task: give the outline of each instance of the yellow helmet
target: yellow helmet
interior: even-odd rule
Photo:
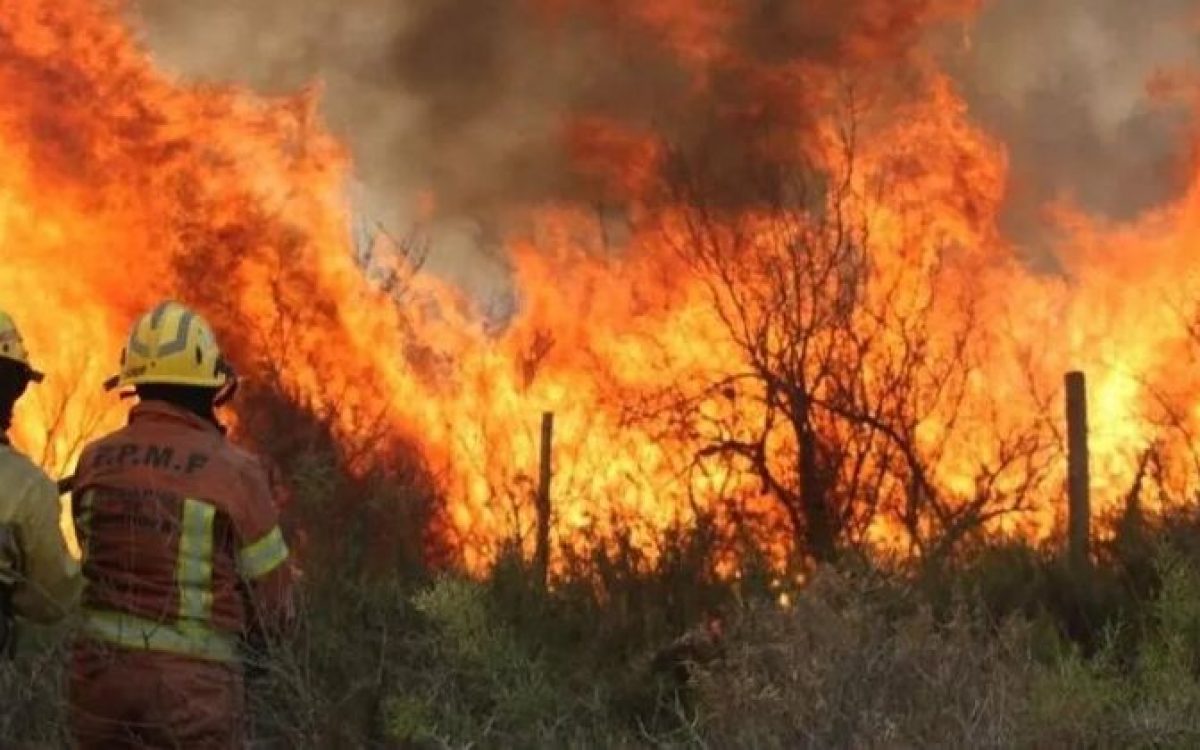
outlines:
[[[44,379],[44,375],[32,367],[23,339],[13,320],[7,313],[0,311],[0,358],[7,359],[24,367],[30,379],[35,382],[40,382]]]
[[[221,354],[211,327],[199,314],[177,302],[166,301],[141,316],[134,325],[122,354],[120,373],[105,383],[108,388],[148,384],[166,384],[220,388],[229,384],[232,374]]]

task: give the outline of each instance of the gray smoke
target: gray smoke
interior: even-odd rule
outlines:
[[[638,2],[609,1],[610,13],[569,11],[554,25],[533,10],[532,0],[134,0],[135,23],[162,64],[189,77],[246,84],[265,92],[290,92],[318,78],[322,83],[326,119],[351,146],[369,212],[400,232],[412,222],[420,194],[436,195],[438,214],[431,265],[479,290],[493,285],[504,273],[498,239],[527,206],[546,199],[595,199],[571,168],[562,136],[563,122],[574,112],[614,117],[633,127],[652,127],[705,152],[739,139],[715,131],[710,109],[758,111],[763,118],[795,116],[738,105],[749,95],[737,70],[710,70],[711,95],[701,102],[687,98],[689,78],[660,28],[626,23],[614,34],[610,21]],[[1004,226],[1018,241],[1036,247],[1047,237],[1039,210],[1048,199],[1070,195],[1086,208],[1122,219],[1162,200],[1178,187],[1175,164],[1184,112],[1150,105],[1145,82],[1160,67],[1194,62],[1198,51],[1186,24],[1196,0],[994,0],[966,30],[970,45],[962,45],[962,34],[925,37],[941,50],[968,98],[974,117],[1010,147],[1013,184]],[[726,40],[746,55],[770,61],[804,58],[827,60],[848,54],[844,42],[852,35],[874,54],[901,59],[929,17],[952,15],[971,0],[752,0],[742,25],[728,30]]]
[[[132,4],[135,24],[161,65],[189,78],[248,85],[264,93],[289,93],[317,79],[323,84],[322,99],[326,121],[352,148],[366,210],[396,232],[410,228],[423,195],[434,195],[439,220],[423,229],[432,234],[430,266],[481,292],[493,290],[504,274],[500,237],[525,206],[548,200],[579,197],[583,188],[566,165],[562,129],[567,113],[581,109],[602,114],[607,109],[650,123],[661,92],[680,88],[672,59],[651,42],[619,48],[582,23],[539,24],[526,0],[254,0],[209,0],[141,0]]]
[[[335,131],[351,145],[370,212],[390,226],[404,229],[423,191],[435,195],[439,216],[431,265],[476,286],[503,272],[501,262],[481,260],[528,205],[549,199],[598,201],[597,190],[574,171],[561,128],[573,113],[613,118],[632,128],[650,127],[697,151],[712,155],[745,139],[743,134],[723,134],[713,111],[758,112],[757,117],[787,127],[803,127],[794,113],[765,111],[738,71],[714,68],[707,77],[712,94],[696,98],[688,85],[697,71],[684,71],[666,29],[640,13],[641,0],[574,3],[551,24],[533,0],[326,0],[133,0],[130,6],[135,26],[161,64],[189,78],[246,84],[264,92],[288,93],[318,78],[323,84],[324,114]],[[743,23],[721,31],[740,54],[772,61],[802,58],[826,60],[844,54],[844,42],[852,33],[883,55],[916,42],[923,17],[967,0],[856,0],[829,4],[758,0],[746,3]]]
[[[961,84],[975,119],[1007,145],[1011,162],[1010,194],[1003,222],[1008,235],[1025,245],[1032,259],[1045,259],[1054,239],[1041,211],[1046,202],[1066,197],[1092,213],[1125,220],[1176,195],[1187,176],[1179,171],[1191,114],[1182,106],[1153,100],[1146,88],[1155,73],[1196,66],[1200,59],[1196,22],[1200,20],[1200,2],[1189,0],[995,0],[968,31],[968,50],[951,57],[951,65]]]
[[[519,31],[495,12],[464,16],[439,56],[430,49],[439,37],[422,28],[425,14],[437,15],[438,6],[380,0],[298,2],[291,0],[212,0],[203,3],[175,0],[142,0],[134,4],[135,24],[161,65],[190,79],[246,85],[266,94],[289,94],[320,80],[323,113],[331,128],[352,147],[356,176],[363,187],[354,194],[370,224],[378,222],[400,235],[418,223],[417,210],[426,191],[436,191],[441,221],[421,228],[437,244],[429,265],[478,291],[493,287],[504,269],[480,249],[487,246],[480,223],[458,218],[485,213],[486,184],[507,154],[517,149],[512,140],[544,138],[544,119],[531,113],[539,107],[533,92],[512,93],[504,65],[505,45],[520,46]],[[511,118],[530,123],[520,130],[497,129],[490,133],[479,127],[478,110],[494,106],[525,110],[530,114],[510,113]],[[525,164],[526,184],[539,165]],[[443,89],[457,80],[457,96]],[[479,3],[495,10],[500,4]]]

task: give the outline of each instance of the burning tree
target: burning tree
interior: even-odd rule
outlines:
[[[656,396],[652,413],[659,417],[669,410],[676,437],[696,446],[694,468],[720,464],[751,473],[786,516],[794,551],[820,562],[832,561],[847,547],[866,542],[902,543],[920,559],[940,559],[965,537],[1003,516],[1027,509],[1053,458],[1050,436],[1032,424],[991,434],[984,459],[968,469],[947,460],[947,447],[990,419],[978,376],[985,355],[971,257],[924,207],[905,204],[906,158],[865,159],[860,151],[858,111],[850,100],[824,155],[767,156],[748,148],[732,181],[727,160],[717,169],[693,155],[677,152],[668,182],[669,210],[662,231],[690,272],[703,281],[712,310],[741,358],[719,374],[679,383]],[[730,182],[738,184],[748,199],[729,201]]]
[[[124,409],[99,390],[134,315],[165,297],[178,297],[204,310],[247,380],[237,425],[277,459],[328,452],[358,481],[382,465],[434,487],[452,545],[475,570],[532,514],[527,475],[538,463],[537,415],[555,411],[555,538],[588,546],[634,528],[634,546],[650,550],[659,534],[711,511],[729,517],[722,534],[765,518],[799,552],[826,560],[859,543],[884,542],[923,558],[940,557],[975,530],[1008,521],[1035,497],[1042,533],[1061,502],[1054,428],[1037,420],[1062,411],[1046,397],[1066,368],[1087,370],[1096,404],[1092,447],[1100,507],[1143,477],[1182,498],[1193,491],[1196,382],[1178,374],[1181,330],[1143,291],[1153,285],[1189,295],[1200,180],[1151,216],[1116,227],[1075,219],[1058,254],[1069,279],[1048,279],[1019,264],[994,227],[1006,187],[1005,154],[973,124],[966,104],[921,42],[930,24],[968,10],[972,3],[553,3],[565,23],[520,50],[531,85],[495,87],[505,97],[560,89],[539,75],[576,52],[586,86],[546,105],[550,128],[527,140],[554,161],[555,178],[513,205],[503,242],[517,304],[503,326],[482,323],[464,294],[402,259],[364,256],[350,242],[344,196],[355,162],[322,121],[318,90],[268,97],[237,86],[192,83],[157,67],[114,4],[83,0],[25,0],[0,17],[0,80],[7,95],[0,120],[2,303],[19,320],[50,379],[18,420],[15,437],[48,465],[68,469],[80,439],[118,424]],[[594,199],[640,219],[609,234],[578,219]],[[1144,382],[1164,390],[1162,421],[1188,428],[1164,431],[1146,422]],[[839,70],[883,78],[869,101],[837,84]],[[453,66],[420,66],[448,74],[450,99],[459,103]],[[683,143],[664,173],[662,142]],[[502,184],[506,199],[528,172],[518,169]],[[1164,435],[1146,462],[1126,459]],[[396,299],[411,282],[422,292]]]

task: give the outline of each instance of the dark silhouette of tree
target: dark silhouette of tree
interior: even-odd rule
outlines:
[[[963,434],[960,421],[986,419],[988,404],[971,381],[984,351],[972,343],[981,323],[967,279],[948,260],[956,250],[921,207],[894,209],[887,202],[906,187],[901,171],[859,164],[856,109],[849,107],[837,139],[837,154],[824,160],[762,149],[762,139],[748,137],[738,157],[674,153],[661,215],[662,231],[689,272],[703,282],[711,308],[740,358],[722,364],[721,374],[675,384],[632,408],[631,413],[664,421],[675,437],[696,445],[695,468],[716,463],[751,473],[787,516],[793,549],[803,558],[827,563],[882,528],[902,537],[913,557],[940,560],[972,533],[1004,515],[1027,509],[1034,490],[1046,479],[1053,455],[1052,437],[1035,425],[993,430],[984,461],[971,469],[970,492],[940,484],[952,442]],[[887,205],[894,215],[887,236],[881,236],[877,217]]]

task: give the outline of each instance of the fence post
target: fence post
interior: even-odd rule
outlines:
[[[1068,372],[1065,377],[1066,393],[1066,412],[1068,436],[1068,561],[1073,570],[1085,573],[1090,567],[1090,506],[1088,437],[1086,383],[1084,372]]]
[[[550,486],[552,474],[552,452],[554,417],[553,413],[547,412],[542,415],[539,475],[536,502],[537,523],[535,557],[535,569],[540,585],[544,588],[547,582],[550,552],[551,506],[550,493]]]

